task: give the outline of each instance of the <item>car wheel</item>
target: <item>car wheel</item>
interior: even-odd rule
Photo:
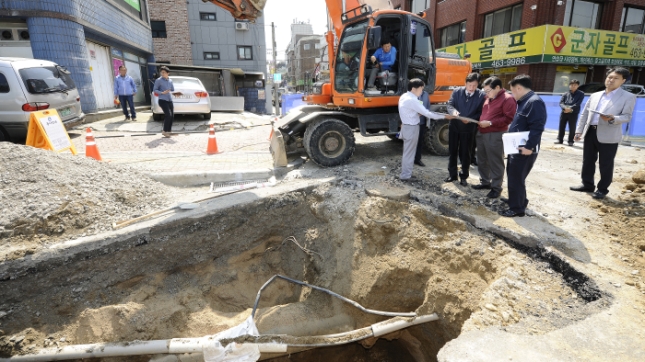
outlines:
[[[424,143],[427,149],[432,153],[441,156],[445,156],[449,155],[449,120],[444,119],[440,120],[434,120],[430,122],[431,126],[425,134]]]
[[[211,113],[205,113],[204,115],[203,113],[204,120],[210,120],[211,118]]]
[[[317,164],[324,167],[330,167],[339,165],[347,162],[352,155],[355,149],[355,139],[352,129],[343,121],[336,119],[323,119],[308,126],[304,134],[304,148],[311,159]]]
[[[164,114],[157,114],[153,113],[153,120],[158,121],[163,121],[165,117],[164,118]]]
[[[10,140],[4,129],[1,126],[0,129],[0,142],[10,141],[8,140]]]

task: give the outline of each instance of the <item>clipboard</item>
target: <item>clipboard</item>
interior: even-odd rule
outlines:
[[[593,110],[590,109],[589,111],[602,116],[607,117],[611,117],[611,115],[605,114],[599,111]]]

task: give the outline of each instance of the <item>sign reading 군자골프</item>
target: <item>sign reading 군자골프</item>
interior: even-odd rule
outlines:
[[[640,34],[634,34],[600,30],[568,27],[551,25],[546,25],[503,34],[440,49],[436,51],[455,53],[463,57],[467,53],[471,54],[471,60],[474,69],[509,67],[534,63],[554,63],[572,65],[580,64],[589,65],[630,66],[645,66],[645,36]]]

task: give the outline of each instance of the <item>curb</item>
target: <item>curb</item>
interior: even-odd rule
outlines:
[[[304,163],[304,159],[298,158],[284,167],[250,170],[212,171],[199,171],[177,172],[155,173],[148,173],[147,175],[156,181],[170,186],[181,187],[198,186],[209,185],[213,182],[217,183],[249,181],[254,180],[266,180],[273,176],[278,177],[282,177],[287,173],[301,167]]]
[[[170,186],[180,187],[199,186],[208,185],[213,182],[218,183],[224,182],[245,181],[253,180],[268,179],[274,175],[274,169],[261,169],[257,170],[242,170],[220,171],[202,171],[180,172],[175,172],[148,174],[147,175],[156,181],[163,183]]]

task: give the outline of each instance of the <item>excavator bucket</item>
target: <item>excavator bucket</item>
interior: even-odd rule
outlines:
[[[260,16],[261,16],[267,0],[201,0],[204,2],[210,2],[227,10],[231,13],[236,20],[248,20],[253,22]]]

